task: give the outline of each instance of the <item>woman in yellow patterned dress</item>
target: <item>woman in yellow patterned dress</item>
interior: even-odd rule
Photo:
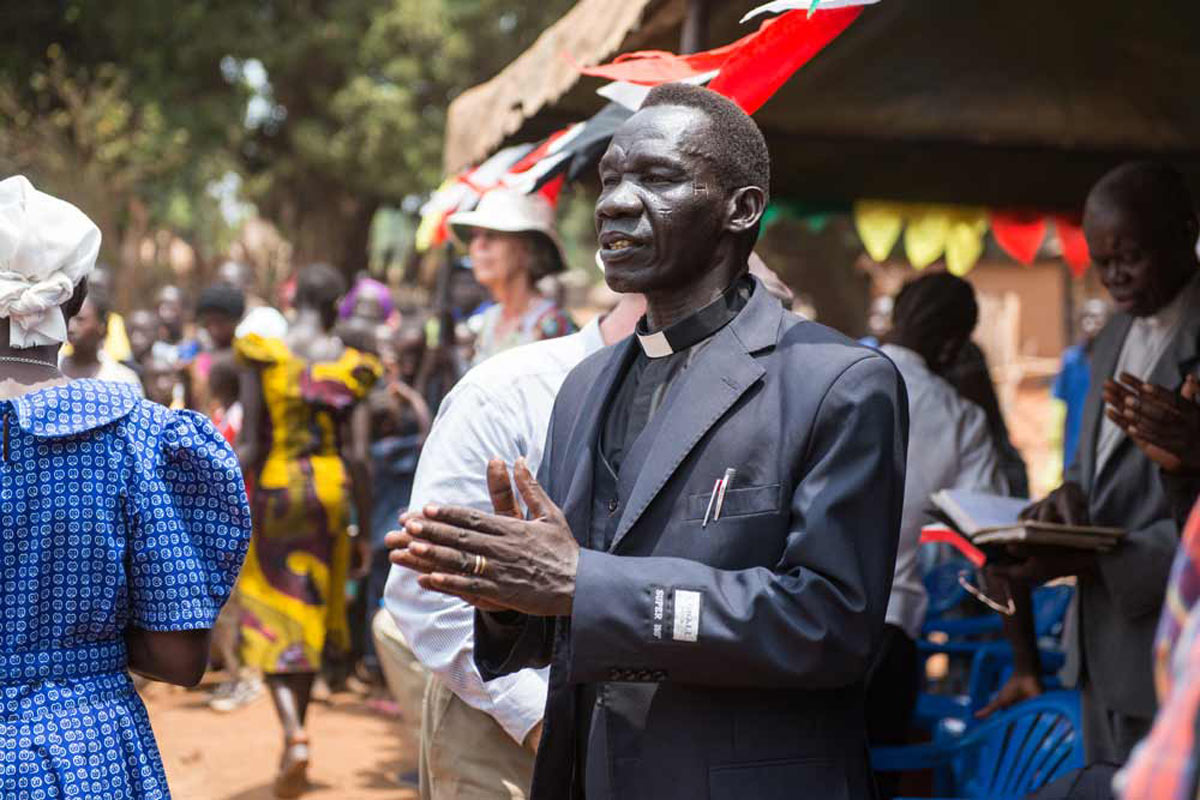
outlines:
[[[350,504],[354,503],[359,530],[357,567],[368,564],[363,555],[370,540],[370,499],[366,468],[366,406],[360,402],[382,372],[376,358],[345,346],[332,332],[337,302],[346,289],[342,275],[327,265],[311,265],[298,274],[295,301],[297,315],[285,339],[272,339],[249,334],[234,345],[245,368],[241,392],[245,415],[240,456],[253,482],[253,536],[239,585],[244,610],[242,634],[244,663],[263,670],[284,731],[285,747],[275,785],[276,796],[297,797],[307,785],[308,741],[304,725],[312,687],[326,646],[345,650],[349,644],[344,583],[351,565]]]

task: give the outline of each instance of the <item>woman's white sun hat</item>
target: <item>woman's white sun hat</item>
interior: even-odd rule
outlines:
[[[549,202],[539,194],[527,194],[506,189],[494,189],[484,194],[474,210],[452,214],[446,221],[454,238],[463,247],[469,241],[471,228],[479,228],[507,233],[532,233],[542,235],[552,246],[556,262],[551,274],[564,271],[567,263],[561,241],[555,229],[555,213]]]
[[[64,343],[67,338],[67,324],[60,306],[72,297],[77,285],[94,267],[100,249],[101,233],[97,226],[74,205],[39,191],[22,175],[0,180],[0,318],[10,319],[10,345],[16,349]]]

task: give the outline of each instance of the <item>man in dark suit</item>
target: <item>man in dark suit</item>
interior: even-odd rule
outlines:
[[[428,506],[392,538],[395,562],[420,571],[422,586],[465,597],[476,605],[476,661],[485,679],[528,666],[551,666],[548,704],[532,790],[534,800],[790,799],[853,800],[874,796],[864,728],[863,681],[879,644],[894,566],[903,491],[907,422],[904,387],[892,362],[830,330],[788,313],[745,271],[767,199],[769,157],[758,127],[728,100],[697,87],[671,86],[652,90],[644,107],[617,132],[601,163],[596,219],[608,284],[616,291],[645,293],[648,309],[635,336],[588,358],[569,375],[557,398],[538,484],[520,462],[514,479],[533,519],[510,516],[516,507],[505,464],[488,465],[498,514]]]
[[[1088,762],[1122,763],[1151,724],[1156,705],[1151,663],[1153,639],[1172,560],[1179,542],[1179,526],[1156,464],[1123,432],[1120,415],[1105,416],[1105,384],[1111,397],[1118,397],[1112,378],[1125,374],[1178,391],[1200,360],[1200,280],[1196,253],[1197,223],[1191,198],[1179,173],[1163,165],[1139,163],[1116,168],[1097,184],[1087,198],[1084,226],[1094,266],[1118,310],[1099,334],[1093,348],[1093,379],[1085,405],[1079,449],[1063,485],[1026,513],[1045,521],[1120,527],[1127,532],[1122,544],[1107,554],[1082,554],[1065,550],[1027,558],[1005,571],[1020,587],[1067,575],[1078,575],[1077,625],[1068,666],[1077,671],[1084,699],[1084,736]],[[988,711],[1040,692],[1038,669],[1028,613],[1014,621],[1017,671]],[[1024,600],[1028,593],[1022,590],[1013,595]]]

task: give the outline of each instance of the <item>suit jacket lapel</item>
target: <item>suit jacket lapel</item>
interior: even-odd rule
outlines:
[[[591,393],[570,431],[564,461],[571,475],[561,507],[578,542],[586,546],[591,520],[591,503],[593,484],[594,451],[598,444],[599,427],[605,419],[605,410],[612,401],[612,395],[635,352],[636,343],[632,336],[612,347],[607,364],[603,367]]]
[[[1099,341],[1094,349],[1090,375],[1092,384],[1087,395],[1082,423],[1082,433],[1079,451],[1085,489],[1095,484],[1097,449],[1103,412],[1103,397],[1100,388],[1104,381],[1112,377],[1126,337],[1132,324],[1132,318],[1127,315],[1122,315],[1113,321],[1113,333],[1111,338],[1106,337],[1103,347]]]
[[[1187,373],[1194,370],[1200,357],[1200,319],[1199,310],[1193,307],[1184,309],[1184,317],[1175,336],[1156,365],[1148,380],[1172,390],[1178,390]]]
[[[632,475],[633,485],[627,496],[611,549],[615,549],[696,445],[749,388],[766,372],[750,353],[774,344],[782,314],[780,304],[759,284],[746,307],[733,322],[721,330],[681,375],[662,408],[642,434],[621,468],[623,490]],[[715,480],[726,467],[733,465],[713,465]]]

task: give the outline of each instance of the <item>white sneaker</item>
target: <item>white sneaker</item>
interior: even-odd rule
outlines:
[[[222,684],[215,690],[208,704],[210,709],[222,713],[228,713],[247,706],[260,698],[263,694],[263,685],[260,679],[256,677],[249,677],[228,681]]]

